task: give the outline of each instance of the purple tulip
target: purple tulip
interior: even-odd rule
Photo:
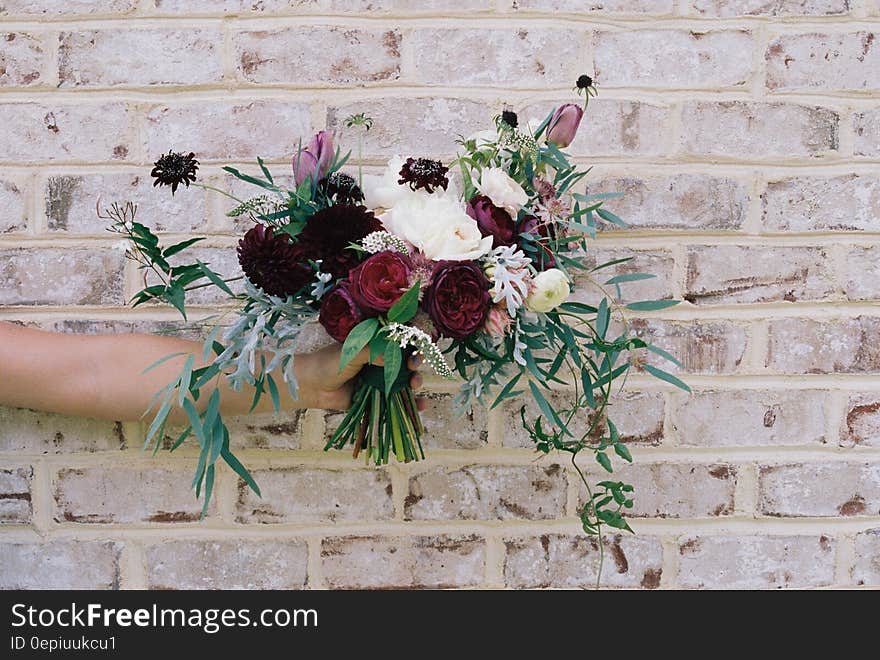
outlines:
[[[307,148],[310,153],[314,155],[317,160],[319,171],[322,174],[328,170],[334,158],[334,142],[332,134],[326,131],[320,131],[311,139]]]
[[[580,123],[583,116],[583,108],[575,104],[564,104],[556,109],[550,122],[547,135],[548,141],[561,148],[569,146],[575,137]]]
[[[297,187],[310,178],[316,183],[319,178],[319,166],[317,158],[310,152],[304,148],[293,158],[293,173]]]
[[[313,182],[318,182],[326,173],[334,159],[334,143],[332,134],[325,131],[321,131],[312,137],[308,145],[300,150],[293,160],[293,168],[294,176],[297,186],[310,177]]]

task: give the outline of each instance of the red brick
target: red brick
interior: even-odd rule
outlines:
[[[0,589],[81,589],[100,590],[119,589],[119,583],[121,543],[106,541],[55,540],[44,543],[21,543],[7,542],[0,544],[0,551],[4,559],[0,564]]]
[[[847,401],[845,418],[841,434],[841,444],[847,446],[862,445],[872,447],[880,447],[880,393],[851,394]]]
[[[829,517],[880,516],[880,462],[834,462],[814,463],[800,463],[759,467],[759,485],[760,489],[759,510],[762,514],[777,517],[802,517],[806,516]]]
[[[689,322],[663,321],[655,319],[631,319],[630,326],[632,333],[669,352],[683,364],[682,370],[654,353],[643,352],[642,357],[648,362],[668,371],[682,371],[686,373],[716,373],[723,374],[737,372],[744,356],[747,342],[745,330],[741,325],[724,321],[697,321]]]
[[[793,177],[770,182],[761,197],[763,209],[762,225],[769,231],[880,231],[880,178],[861,174],[849,174],[835,177],[821,177],[817,176]]]
[[[31,482],[33,475],[33,469],[28,467],[14,468],[0,469],[0,524],[30,524],[33,513],[32,504]]]
[[[41,36],[20,32],[2,32],[0,36],[0,87],[29,87],[46,83],[45,67],[46,49]]]
[[[3,176],[0,179],[0,207],[4,211],[0,216],[0,235],[22,232],[26,229],[28,220],[25,204],[25,197],[30,186],[26,185],[15,179]]]
[[[88,453],[100,451],[117,451],[126,447],[127,443],[122,423],[52,414],[25,409],[0,407],[0,451],[27,453],[55,454],[81,452]]]
[[[855,135],[854,146],[854,152],[856,156],[862,156],[875,158],[880,157],[880,110],[876,109],[862,111],[858,112],[853,115],[853,130]]]
[[[41,17],[50,18],[81,16],[85,17],[116,16],[132,12],[136,7],[138,0],[66,0],[60,3],[56,0],[5,0],[3,5],[0,9],[0,16],[17,17]]]
[[[880,89],[880,50],[873,44],[879,33],[862,31],[849,33],[829,33],[785,34],[769,42],[765,57],[767,64],[767,87],[771,90],[826,90],[859,91]]]
[[[875,586],[880,586],[880,528],[861,533],[856,538],[855,545],[856,561],[852,571],[852,578],[856,585]]]
[[[687,0],[686,6],[688,10],[699,16],[723,18],[741,16],[778,16],[782,17],[793,16],[822,16],[846,14],[849,9],[850,0]]]
[[[791,318],[772,321],[769,325],[769,343],[765,366],[782,373],[860,373],[880,371],[880,349],[876,341],[880,328],[880,317],[859,317],[851,319],[830,321]]]
[[[122,272],[124,257],[122,251],[96,250],[81,248],[67,249],[26,249],[0,250],[0,304],[13,305],[110,305],[122,303]]]

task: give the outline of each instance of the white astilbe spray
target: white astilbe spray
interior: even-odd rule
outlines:
[[[446,362],[440,349],[433,342],[430,336],[418,328],[398,323],[392,323],[387,326],[387,334],[390,339],[398,342],[401,348],[411,347],[416,349],[422,356],[427,364],[440,376],[449,379],[454,378],[454,374]]]
[[[511,317],[515,317],[517,311],[522,305],[529,292],[529,281],[530,274],[528,269],[529,259],[522,251],[513,246],[499,246],[488,255],[485,261],[488,267],[487,272],[493,284],[491,291],[493,302],[497,303],[504,300],[506,304],[508,313]]]
[[[406,243],[400,238],[386,231],[377,231],[369,234],[362,239],[361,243],[365,251],[372,254],[387,250],[395,251],[405,254],[409,253]]]

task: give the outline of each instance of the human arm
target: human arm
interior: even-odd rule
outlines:
[[[141,418],[155,393],[178,376],[188,355],[194,355],[196,366],[203,366],[201,343],[179,338],[141,334],[83,335],[53,333],[0,322],[0,405],[112,420],[133,421]],[[336,344],[312,353],[297,354],[294,362],[299,388],[299,399],[293,399],[286,388],[280,388],[282,409],[315,408],[341,410],[349,408],[353,385],[351,381],[370,357],[365,350],[339,373],[340,346]],[[221,393],[221,411],[228,416],[249,412],[253,396],[253,388],[245,387],[239,392],[232,391],[224,377],[216,381]],[[263,397],[254,412],[271,412],[273,408],[269,397]],[[163,357],[177,353],[182,353],[144,373],[145,369]],[[411,383],[414,388],[421,386],[421,375],[414,374]],[[183,420],[180,410],[172,412],[172,420]],[[419,364],[412,360],[408,366],[414,370]]]

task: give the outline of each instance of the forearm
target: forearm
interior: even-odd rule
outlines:
[[[39,331],[0,322],[0,405],[29,408],[53,412],[114,420],[136,420],[141,418],[155,393],[179,375],[188,355],[194,355],[197,367],[203,365],[201,343],[178,338],[135,334],[96,336],[69,335]],[[247,387],[240,392],[233,392],[223,377],[215,382],[220,387],[223,412],[231,416],[249,411],[253,396],[253,388]],[[299,400],[294,400],[279,381],[283,409],[319,407],[325,403],[323,393],[303,390]],[[313,355],[298,355],[295,362],[297,373],[313,371]],[[168,354],[182,353],[145,373],[145,369]],[[266,395],[255,412],[272,410],[271,399]],[[179,420],[184,417],[178,409],[171,418]],[[201,397],[202,406],[207,397]]]

